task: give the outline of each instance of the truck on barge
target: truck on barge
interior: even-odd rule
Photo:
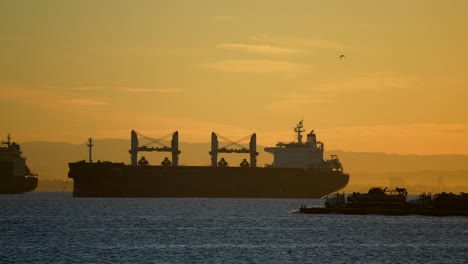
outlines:
[[[33,191],[37,188],[38,182],[37,175],[32,173],[26,164],[26,158],[23,157],[20,145],[15,142],[11,142],[11,136],[8,134],[7,140],[1,142],[3,146],[0,146],[0,194],[18,194]]]
[[[305,132],[302,120],[293,128],[297,136],[297,142],[286,143],[280,142],[274,147],[266,147],[265,151],[274,155],[274,160],[272,164],[264,167],[257,167],[256,134],[251,135],[249,148],[219,148],[217,135],[213,132],[211,136],[211,166],[179,166],[178,162],[180,151],[178,147],[178,131],[173,134],[170,147],[153,147],[139,146],[138,136],[135,131],[131,131],[131,164],[108,162],[92,162],[91,155],[92,141],[88,144],[90,156],[89,161],[70,162],[68,177],[73,179],[73,197],[184,197],[249,198],[319,198],[345,187],[349,181],[349,174],[343,172],[343,167],[337,156],[333,155],[328,161],[323,159],[324,144],[318,141],[313,130],[307,135],[307,141],[303,143],[301,133]],[[150,165],[143,156],[139,161],[137,156],[140,151],[164,151],[172,153],[172,161],[166,157],[160,165]],[[250,155],[250,164],[245,158],[238,167],[229,167],[224,158],[218,159],[218,153],[245,153]]]

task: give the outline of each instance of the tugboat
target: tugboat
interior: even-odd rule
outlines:
[[[11,142],[11,137],[8,133],[7,141],[2,141],[2,146],[0,146],[0,194],[18,194],[32,191],[37,188],[38,180],[37,174],[32,173],[26,164],[26,158],[22,157],[22,152],[19,145],[15,142]]]
[[[468,193],[455,194],[442,192],[433,196],[430,194],[423,193],[416,200],[406,201],[407,191],[403,188],[396,188],[392,190],[385,188],[373,187],[366,194],[354,193],[345,198],[345,193],[336,193],[332,196],[326,198],[325,207],[307,207],[302,205],[299,211],[306,214],[329,214],[327,213],[364,215],[370,214],[393,215],[415,215],[438,216],[450,216],[454,215],[461,216],[468,216]]]

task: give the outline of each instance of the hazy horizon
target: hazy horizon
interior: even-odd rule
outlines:
[[[358,151],[339,149],[340,148],[331,149],[327,148],[325,143],[325,152],[331,153],[334,152],[345,152],[349,153],[370,154],[398,155],[399,156],[468,156],[468,154],[460,153],[454,153],[432,154],[404,153],[400,153],[377,151]],[[49,144],[47,143],[56,144],[67,144],[79,146],[83,146],[88,151],[86,144],[88,144],[88,140],[89,138],[81,140],[81,142],[50,141],[46,140],[34,140],[22,142],[15,140],[12,136],[12,142],[15,142],[21,145],[25,144],[42,143]],[[130,139],[120,138],[92,138],[95,147],[100,147],[95,144],[104,141],[124,141],[128,142],[130,148]],[[209,140],[204,141],[192,142],[183,141],[179,141],[179,144],[211,144]],[[262,147],[269,147],[275,145],[279,142],[292,142],[293,140],[283,140],[275,143],[271,145],[267,145],[263,144],[257,142],[257,148]],[[220,145],[233,143],[231,142],[219,140]],[[240,145],[248,146],[248,142],[240,142]],[[167,144],[169,147],[170,141],[161,141]]]

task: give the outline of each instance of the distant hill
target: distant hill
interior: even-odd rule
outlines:
[[[386,186],[394,184],[410,185],[419,188],[441,189],[457,187],[453,190],[468,191],[468,155],[405,155],[378,153],[370,153],[348,152],[336,150],[325,152],[325,158],[329,158],[332,153],[338,155],[346,170],[351,176],[350,187],[365,189],[369,186],[374,185]],[[23,155],[27,157],[27,163],[33,172],[39,173],[42,186],[48,186],[46,190],[55,189],[50,186],[59,186],[61,182],[65,181],[68,173],[68,162],[88,159],[88,148],[83,144],[76,144],[53,142],[26,142],[21,144]],[[130,145],[129,140],[117,139],[107,139],[94,141],[93,160],[121,162],[129,163],[130,157],[128,152]],[[208,153],[210,149],[210,143],[190,143],[180,142],[181,151],[180,160],[180,165],[209,165],[210,157]],[[153,164],[159,164],[166,156],[170,157],[170,153],[139,153],[144,156]],[[259,152],[258,165],[262,166],[273,161],[271,155],[263,151],[264,146],[256,146]],[[248,159],[248,155],[230,154],[222,154],[232,166],[237,166],[244,157]]]
[[[468,169],[468,155],[402,155],[396,154],[376,153],[354,152],[347,152],[337,150],[333,151],[326,151],[326,155],[333,154],[338,155],[344,166],[346,171],[365,173],[390,172],[415,171],[427,170],[450,171],[455,171]]]

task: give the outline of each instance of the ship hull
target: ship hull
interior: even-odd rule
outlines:
[[[234,198],[319,198],[345,187],[349,181],[349,175],[336,171],[329,171],[307,170],[291,168],[252,168],[230,167],[173,166],[134,166],[107,162],[95,163],[78,162],[69,164],[69,177],[73,179],[73,197],[179,197]]]
[[[31,192],[35,190],[37,187],[37,178],[35,177],[15,177],[8,179],[4,179],[0,181],[0,194],[19,194],[27,192]]]
[[[0,181],[0,194],[20,194],[22,193],[34,191],[37,187],[38,183],[38,181],[37,177],[27,177],[29,176],[21,177],[16,176],[14,177],[3,177]]]
[[[14,162],[0,162],[0,194],[19,194],[27,192],[33,191],[37,188],[38,182],[37,177],[33,176],[26,176],[28,175],[20,176],[14,175]]]

